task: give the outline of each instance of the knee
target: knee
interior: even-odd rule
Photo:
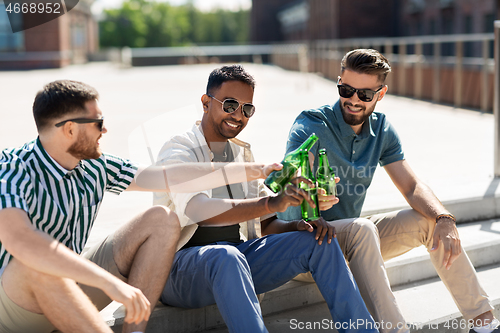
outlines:
[[[236,247],[232,246],[214,246],[207,249],[205,254],[207,259],[207,265],[217,269],[217,270],[222,269],[229,267],[242,266],[247,266],[246,258]]]
[[[412,224],[408,224],[407,228],[413,230],[418,229],[419,239],[422,244],[429,246],[432,241],[432,236],[436,225],[436,221],[428,218],[413,209],[412,209],[407,212],[406,221]]]
[[[49,286],[60,287],[72,283],[76,285],[75,281],[69,279],[47,274],[37,270],[31,268],[25,265],[14,259],[13,259],[8,268],[13,277],[16,278],[21,285],[25,283],[31,287],[34,292],[38,288],[48,288]]]
[[[375,224],[370,220],[363,218],[357,218],[352,222],[353,227],[357,233],[364,235],[372,235],[370,236],[376,235],[378,238],[378,230]]]
[[[430,229],[432,232],[436,224],[436,222],[434,219],[430,219],[426,217],[413,209],[409,212],[409,217],[419,225],[419,229],[425,231],[423,232],[428,232]]]
[[[33,271],[30,275],[32,281],[38,281],[35,283],[39,283],[39,286],[47,286],[49,285],[58,286],[61,288],[64,286],[72,285],[76,285],[76,281],[72,280],[68,278],[58,277],[40,272],[38,271]]]
[[[160,233],[164,232],[170,235],[176,235],[180,234],[181,229],[179,220],[177,214],[165,206],[158,205],[152,207],[146,211],[145,215],[145,219],[151,226],[154,233]]]
[[[375,224],[371,221],[367,219],[363,218],[356,218],[352,223],[350,233],[353,240],[357,240],[357,243],[362,243],[366,245],[371,244],[379,246],[380,240],[378,230]]]

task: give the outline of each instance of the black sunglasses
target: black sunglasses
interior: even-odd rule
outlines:
[[[375,91],[370,89],[357,89],[345,84],[339,84],[340,80],[340,76],[337,83],[339,94],[339,95],[344,98],[349,98],[353,96],[356,92],[359,99],[364,102],[371,102],[376,94],[384,88],[384,85]]]
[[[67,122],[73,122],[81,124],[92,123],[97,123],[98,130],[102,132],[103,128],[104,124],[103,126],[104,117],[102,118],[97,119],[79,118],[65,120],[54,125],[57,127],[60,127],[64,125]]]
[[[240,105],[240,102],[235,99],[231,98],[226,99],[223,101],[221,101],[213,96],[209,94],[206,94],[210,97],[214,99],[222,104],[222,109],[227,113],[234,113],[240,106],[241,105],[242,107],[242,111],[245,116],[245,117],[250,118],[255,112],[255,107],[254,105],[249,103],[241,104]]]

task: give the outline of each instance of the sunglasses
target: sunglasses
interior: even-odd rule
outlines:
[[[254,105],[249,103],[241,104],[240,104],[240,102],[235,99],[231,98],[226,99],[223,101],[221,101],[213,96],[209,94],[206,94],[210,97],[221,103],[223,111],[227,113],[234,113],[240,106],[241,105],[243,114],[246,116],[244,117],[250,118],[255,112],[255,107]]]
[[[97,119],[79,118],[65,120],[54,125],[57,127],[60,127],[64,125],[67,122],[73,122],[81,124],[92,123],[97,123],[98,130],[102,132],[103,128],[104,124],[103,126],[104,117],[102,118]]]
[[[339,84],[340,80],[340,76],[337,83],[339,94],[339,95],[344,98],[349,98],[353,96],[356,92],[359,99],[364,102],[371,102],[376,94],[384,88],[384,85],[375,91],[370,89],[357,89],[345,84]]]

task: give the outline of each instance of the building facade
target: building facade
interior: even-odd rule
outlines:
[[[500,0],[379,0],[375,1],[353,0],[253,0],[251,36],[251,40],[255,42],[286,41],[295,41],[376,37],[393,37],[423,35],[458,34],[493,32],[493,21],[499,17],[500,5]]]
[[[13,33],[9,19],[5,10],[5,4],[0,3],[0,69],[59,68],[74,63],[82,63],[87,61],[89,54],[98,51],[98,26],[90,10],[93,0],[80,0],[76,6],[61,16],[53,20],[25,30]],[[30,17],[20,12],[10,17],[14,24],[23,26]]]
[[[402,10],[403,24],[403,35],[429,35],[452,34],[463,34],[493,32],[493,22],[497,16],[499,0],[405,0]]]
[[[379,36],[397,36],[398,32],[400,5],[401,1],[391,0],[366,1],[360,0],[270,0],[253,0],[251,16],[251,40],[255,42],[288,41],[334,39]]]

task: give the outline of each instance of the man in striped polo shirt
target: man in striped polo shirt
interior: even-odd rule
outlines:
[[[263,178],[278,166],[247,165],[236,168],[232,166],[212,172],[221,165],[198,165],[143,169],[124,159],[101,153],[98,141],[107,130],[103,123],[103,115],[97,104],[98,94],[95,89],[83,83],[71,81],[56,81],[47,85],[36,95],[33,112],[39,135],[37,139],[17,149],[4,150],[0,156],[0,332],[50,332],[56,328],[66,332],[112,332],[97,312],[113,300],[123,303],[127,311],[123,332],[144,331],[152,308],[157,302],[170,270],[180,231],[179,221],[175,213],[162,206],[154,206],[133,219],[80,257],[106,190],[118,194],[125,190],[166,191],[174,190],[189,191],[205,189],[225,184],[223,177],[216,172],[225,170],[230,180],[239,181]],[[182,182],[199,176],[190,186]],[[189,176],[182,170],[189,169]]]

